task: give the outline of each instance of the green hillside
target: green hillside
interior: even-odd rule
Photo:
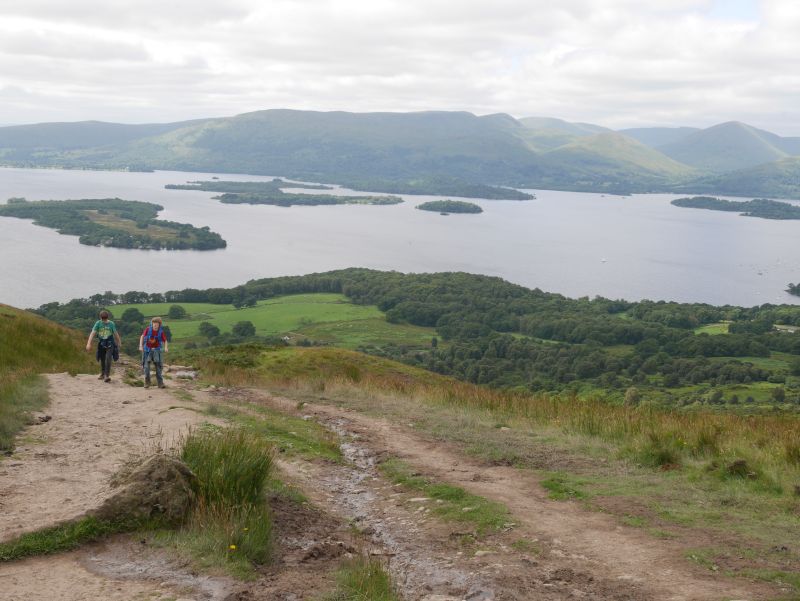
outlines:
[[[85,334],[55,324],[33,314],[0,304],[0,387],[0,452],[13,448],[13,435],[27,422],[26,413],[31,410],[41,408],[47,401],[47,388],[37,375],[41,373],[69,371],[73,372],[94,370],[94,357],[84,351]]]
[[[782,144],[780,137],[738,122],[727,122],[694,133],[675,142],[659,147],[660,151],[675,160],[697,168],[717,172],[731,171],[774,161],[785,157],[789,154],[779,146]]]
[[[716,176],[707,176],[674,188],[675,191],[699,194],[709,193],[739,196],[784,198],[793,199],[800,199],[800,157],[790,157],[773,162],[743,169]]]
[[[66,151],[96,147],[120,145],[139,138],[159,135],[194,122],[134,125],[91,121],[70,123],[48,123],[2,127],[0,131],[0,160],[12,162],[28,162],[36,164],[56,160]]]

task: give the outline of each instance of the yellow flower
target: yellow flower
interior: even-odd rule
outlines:
[[[235,544],[231,544],[229,547],[230,550],[236,550],[236,548],[237,548]]]
[[[249,530],[249,528],[245,527],[244,530],[244,532],[248,532]]]

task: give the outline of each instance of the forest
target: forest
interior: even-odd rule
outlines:
[[[396,196],[346,196],[326,194],[296,193],[286,193],[281,188],[296,188],[316,190],[332,190],[330,186],[293,183],[278,179],[260,182],[214,181],[200,181],[182,185],[166,185],[166,189],[187,190],[199,190],[217,192],[224,192],[214,198],[226,204],[261,204],[288,207],[296,205],[301,206],[336,205],[351,204],[390,205],[402,203],[402,199]]]
[[[763,400],[796,408],[800,400],[800,335],[775,326],[800,326],[800,306],[766,305],[751,308],[652,301],[631,302],[598,297],[573,299],[513,284],[498,278],[462,273],[408,274],[360,269],[349,269],[319,274],[253,280],[236,288],[187,289],[162,293],[128,292],[123,294],[101,293],[89,298],[43,305],[35,311],[54,321],[81,328],[91,325],[98,309],[120,303],[203,302],[247,307],[262,299],[301,293],[332,292],[344,294],[352,303],[378,306],[389,322],[434,327],[437,335],[426,347],[387,344],[360,348],[363,352],[392,358],[474,383],[519,390],[590,393],[630,402],[646,398],[659,403],[685,405],[696,403],[746,405]],[[719,333],[705,333],[715,327]]]
[[[707,196],[696,196],[696,197],[676,199],[670,203],[677,207],[704,209],[728,212],[737,212],[744,216],[778,220],[789,220],[800,219],[800,207],[786,202],[782,202],[766,199],[755,199],[748,201],[733,201]]]
[[[37,225],[57,230],[61,234],[79,236],[79,243],[86,245],[133,249],[158,250],[212,250],[226,247],[226,241],[207,227],[198,228],[192,225],[156,219],[158,212],[164,209],[161,205],[146,202],[122,200],[118,198],[108,199],[90,199],[55,201],[30,201],[20,198],[10,198],[7,205],[0,205],[0,216],[30,219]]]

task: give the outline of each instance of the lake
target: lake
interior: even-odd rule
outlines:
[[[185,288],[231,287],[253,278],[310,273],[355,266],[408,272],[461,271],[499,276],[516,283],[574,297],[599,295],[611,298],[670,300],[746,305],[800,302],[783,291],[789,282],[800,282],[800,221],[775,221],[741,217],[736,214],[671,207],[675,195],[651,194],[622,197],[597,194],[536,190],[533,201],[472,200],[484,208],[483,214],[442,216],[413,208],[419,203],[445,197],[401,195],[407,202],[393,206],[345,206],[285,207],[220,204],[210,192],[165,190],[165,184],[212,178],[254,181],[268,177],[176,172],[139,173],[1,168],[0,173],[0,202],[17,195],[30,200],[113,197],[154,202],[166,207],[159,218],[209,227],[227,239],[228,249],[213,251],[148,251],[87,247],[70,237],[16,218],[0,218],[0,302],[26,308],[106,291],[146,290],[150,292]]]

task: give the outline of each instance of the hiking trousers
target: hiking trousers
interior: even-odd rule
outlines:
[[[163,367],[161,349],[152,349],[145,352],[143,361],[144,365],[144,370],[145,382],[148,383],[151,381],[151,362],[155,367],[156,377],[158,385],[163,384],[163,377],[162,373]]]
[[[98,349],[97,358],[101,366],[101,375],[107,378],[110,377],[111,367],[113,360],[113,346],[107,346],[101,344]]]

